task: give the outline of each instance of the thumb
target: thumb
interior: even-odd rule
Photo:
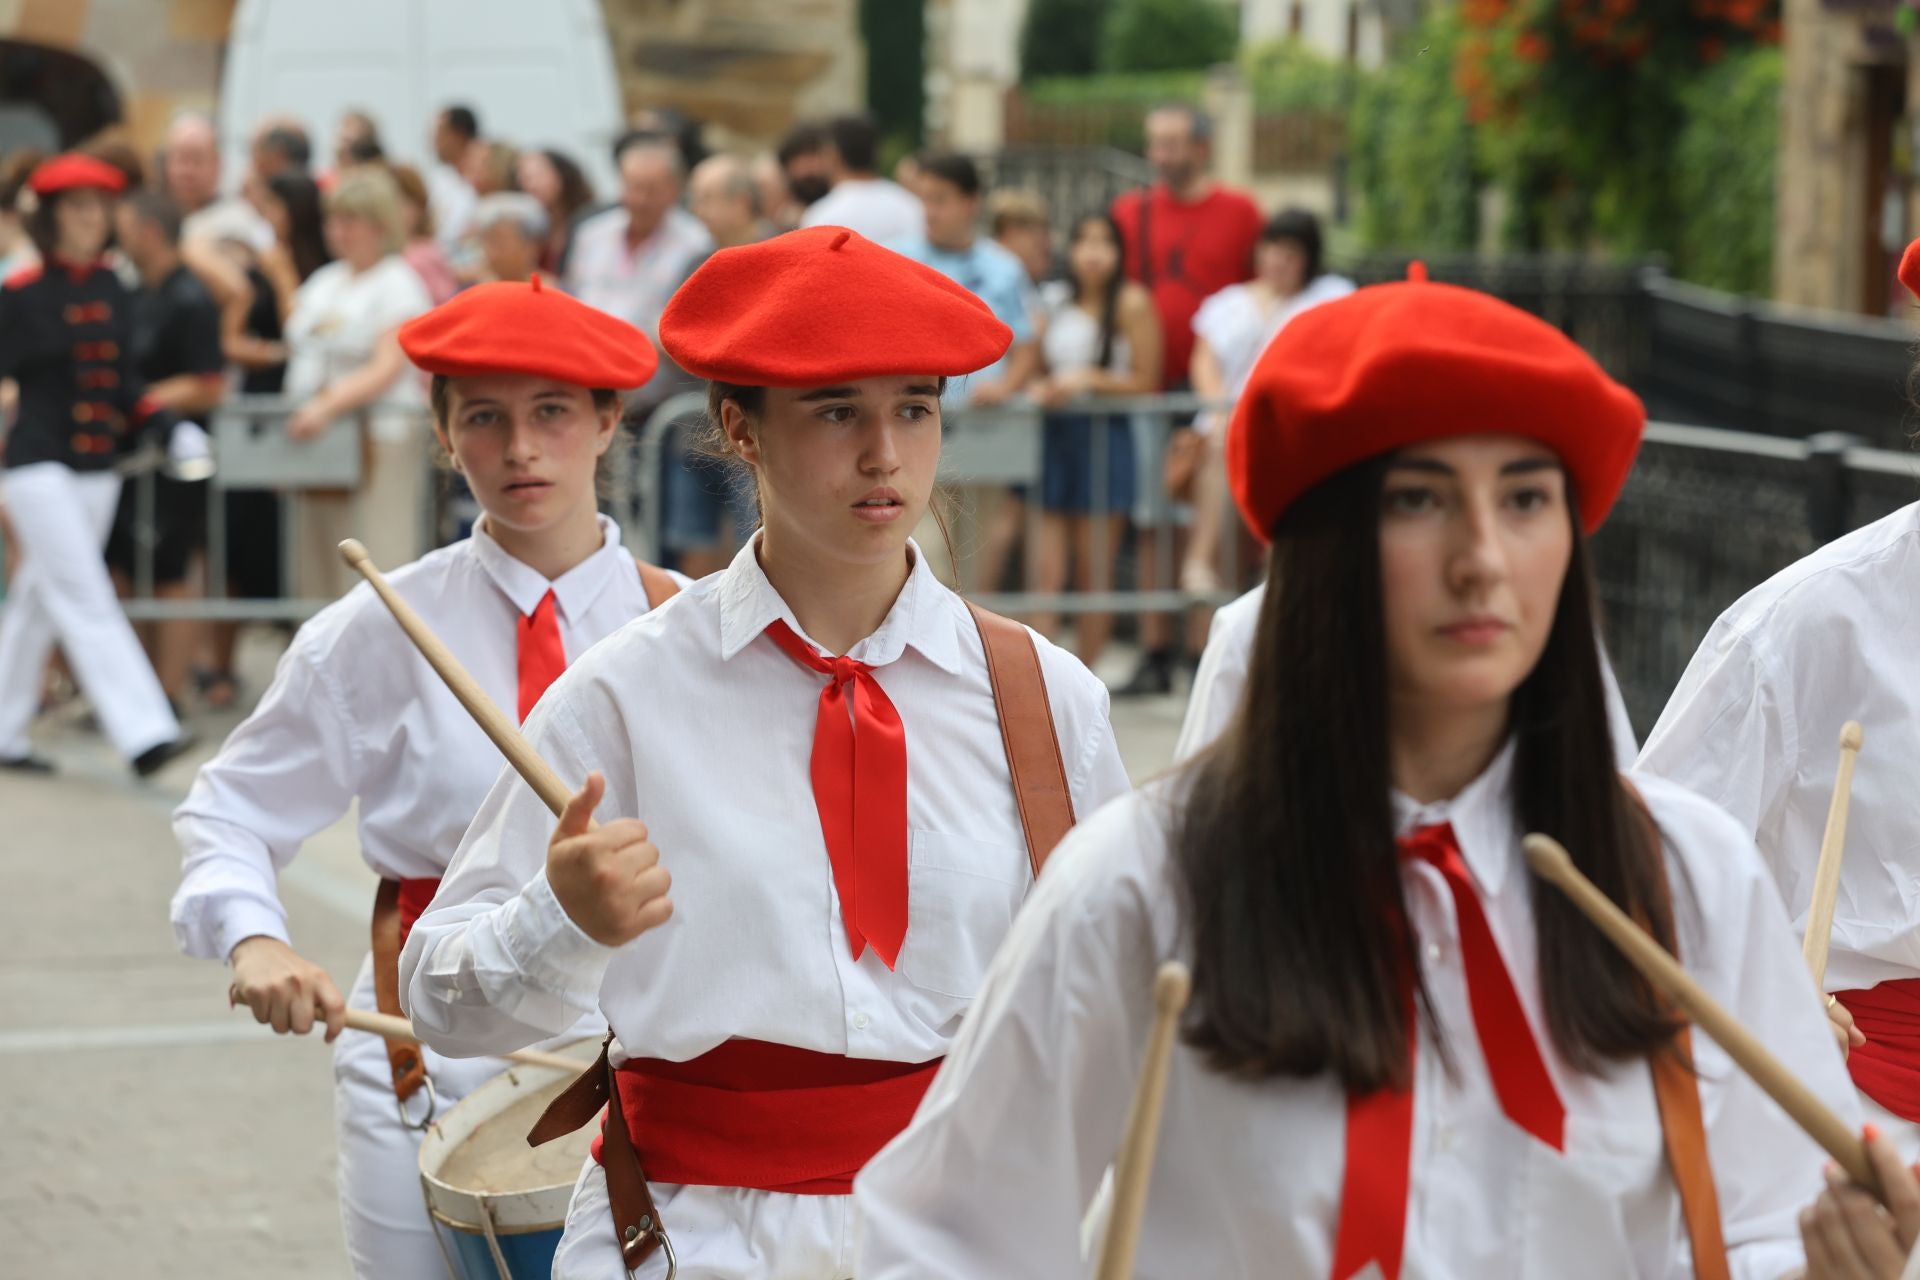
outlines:
[[[563,838],[586,834],[592,827],[592,814],[605,793],[605,777],[597,770],[589,774],[579,791],[573,794],[559,817],[556,835]]]

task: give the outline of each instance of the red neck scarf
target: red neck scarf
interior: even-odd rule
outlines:
[[[820,697],[810,764],[812,787],[853,956],[857,959],[868,944],[890,969],[895,966],[908,924],[907,758],[904,728],[898,713],[867,664],[843,657],[826,657],[801,640],[784,621],[774,621],[765,632],[793,661],[830,678]]]
[[[1453,898],[1471,1012],[1493,1086],[1506,1117],[1526,1132],[1556,1150],[1563,1150],[1565,1111],[1494,938],[1450,824],[1417,829],[1399,842],[1401,857],[1423,859],[1441,871]],[[1346,1280],[1376,1261],[1385,1280],[1396,1280],[1402,1263],[1409,1184],[1414,1098],[1411,1086],[1405,1091],[1386,1089],[1347,1098],[1346,1157],[1332,1275],[1333,1280]],[[1411,973],[1402,991],[1411,1057],[1417,1038]]]
[[[566,657],[558,625],[555,594],[550,588],[538,603],[532,614],[520,617],[517,628],[518,718],[523,721],[548,687],[565,669]]]

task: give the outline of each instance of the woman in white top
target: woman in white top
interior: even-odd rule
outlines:
[[[294,440],[314,439],[327,432],[356,430],[355,413],[370,409],[360,488],[353,494],[301,493],[295,508],[297,593],[323,598],[339,595],[349,584],[349,574],[332,550],[349,532],[363,540],[377,561],[398,564],[421,553],[421,507],[432,442],[419,421],[425,404],[423,381],[410,369],[396,339],[399,326],[434,305],[425,285],[404,257],[406,231],[399,187],[384,169],[363,165],[346,173],[326,199],[325,237],[335,260],[315,271],[297,290],[283,332],[290,353],[283,393],[298,406],[285,425]]]
[[[1236,401],[1256,360],[1276,333],[1302,311],[1353,292],[1352,280],[1323,270],[1321,228],[1313,213],[1290,208],[1275,215],[1264,227],[1255,247],[1253,279],[1226,287],[1203,301],[1193,320],[1194,344],[1188,376],[1195,395],[1206,402]],[[1206,592],[1220,589],[1218,553],[1227,507],[1219,442],[1227,417],[1224,413],[1204,413],[1195,420],[1202,451],[1195,464],[1195,517],[1180,580],[1184,590]]]
[[[852,1272],[851,1176],[909,1118],[1031,883],[1030,856],[999,718],[1022,710],[997,703],[980,626],[908,538],[930,499],[939,459],[941,385],[1000,357],[1012,335],[979,301],[943,275],[839,228],[811,228],[715,254],[686,283],[661,320],[661,344],[680,366],[711,381],[708,405],[729,449],[756,477],[764,526],[731,564],[609,640],[563,676],[525,728],[559,776],[585,783],[558,826],[525,784],[505,778],[488,798],[401,959],[416,1028],[445,1052],[497,1053],[552,1034],[599,1008],[616,1036],[617,1102],[637,1163],[608,1125],[606,1160],[585,1166],[553,1268],[560,1279],[666,1274],[664,1252],[643,1257],[658,1224],[671,1236],[682,1280],[841,1280]],[[1080,813],[1127,789],[1100,684],[1072,657],[999,619],[1038,666],[1028,712],[1048,713],[1063,789]],[[658,1210],[615,1222],[621,1169],[650,1179]]]
[[[354,1270],[370,1278],[438,1275],[443,1266],[418,1187],[417,1150],[424,1121],[503,1068],[496,1059],[454,1061],[342,1029],[344,1006],[399,1013],[394,967],[401,937],[429,899],[466,826],[501,768],[498,752],[412,646],[369,587],[362,584],[301,628],[258,707],[201,773],[173,819],[185,862],[171,917],[183,951],[233,965],[232,999],[281,1032],[303,1034],[324,1023],[334,1057],[342,1216]],[[617,429],[619,389],[644,384],[656,361],[640,332],[551,290],[503,283],[477,287],[402,329],[400,340],[422,369],[432,372],[436,432],[487,513],[470,538],[392,571],[390,580],[500,706],[523,716],[565,664],[669,594],[675,580],[627,556],[614,525],[596,513],[596,470]],[[344,998],[329,975],[292,949],[276,879],[303,843],[357,805],[362,854],[384,881],[374,917],[374,950]]]
[[[1046,595],[1066,590],[1070,560],[1077,568],[1077,588],[1082,592],[1110,590],[1127,518],[1135,500],[1136,468],[1131,419],[1125,414],[1095,414],[1071,409],[1077,399],[1147,394],[1159,388],[1162,350],[1158,317],[1148,290],[1127,278],[1124,240],[1110,215],[1096,212],[1076,221],[1067,244],[1068,278],[1060,289],[1048,289],[1040,343],[1045,374],[1031,394],[1047,412],[1043,422],[1040,535],[1032,576],[1034,590]],[[1095,663],[1111,631],[1111,614],[1083,612],[1075,617],[1076,653],[1089,667]],[[1052,614],[1036,616],[1034,625],[1050,635],[1058,623]]]
[[[1644,421],[1638,402],[1552,327],[1482,294],[1417,281],[1362,290],[1289,325],[1257,367],[1231,427],[1228,468],[1244,514],[1274,542],[1270,580],[1242,711],[1217,748],[1184,771],[1089,818],[1070,836],[1022,915],[913,1124],[860,1177],[861,1279],[1086,1276],[1079,1226],[1121,1136],[1161,961],[1177,955],[1192,967],[1195,998],[1174,1053],[1136,1274],[1142,1277],[1553,1277],[1557,1280],[1733,1276],[1779,1280],[1802,1265],[1794,1215],[1820,1188],[1819,1150],[1704,1037],[1691,1038],[1698,1078],[1675,1056],[1676,1024],[1607,940],[1557,891],[1529,877],[1518,842],[1529,829],[1557,835],[1589,878],[1649,923],[1703,984],[1842,1115],[1856,1115],[1814,992],[1750,842],[1715,808],[1673,785],[1623,786],[1609,745],[1585,541],[1624,484]],[[1668,1168],[1661,1123],[1708,1155]],[[1675,1187],[1681,1178],[1697,1192],[1691,1223]]]

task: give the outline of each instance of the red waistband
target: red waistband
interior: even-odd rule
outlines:
[[[430,904],[442,880],[436,878],[401,879],[399,883],[400,945],[404,947],[411,929]]]
[[[754,1040],[730,1040],[690,1062],[632,1059],[616,1072],[620,1101],[642,1168],[650,1181],[745,1188],[805,1195],[847,1195],[859,1170],[909,1122],[938,1067],[939,1060],[912,1064],[848,1058]],[[593,1155],[600,1159],[600,1138],[595,1139]]]
[[[1846,1064],[1858,1088],[1882,1107],[1905,1120],[1920,1122],[1920,979],[1886,981],[1870,989],[1833,993],[1853,1017],[1867,1042],[1852,1049]]]

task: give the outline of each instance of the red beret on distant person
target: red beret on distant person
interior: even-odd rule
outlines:
[[[745,386],[810,387],[887,375],[960,376],[994,364],[1012,344],[1012,331],[974,294],[938,271],[886,249],[845,228],[825,226],[793,231],[761,242],[717,251],[689,277],[665,308],[658,330],[663,348],[687,372],[699,378]]]
[[[68,152],[45,161],[34,169],[28,179],[28,188],[37,195],[43,197],[70,190],[93,189],[115,194],[122,192],[126,185],[126,177],[119,169],[99,159],[82,153]]]
[[[1231,487],[1245,521],[1265,541],[1284,512],[1314,485],[1362,461],[1422,442],[1478,434],[1512,434],[1537,441],[1557,452],[1570,477],[1586,531],[1597,530],[1625,485],[1643,434],[1646,414],[1638,397],[1609,377],[1579,346],[1550,324],[1482,292],[1429,282],[1417,264],[1407,282],[1371,286],[1299,314],[1270,342],[1248,377],[1229,428],[1226,451]]]
[[[1898,269],[1898,279],[1911,293],[1920,299],[1920,239],[1916,239],[1906,248]]]
[[[410,360],[425,372],[452,377],[518,374],[539,376],[590,389],[631,390],[645,385],[657,370],[658,356],[647,336],[634,326],[542,284],[537,274],[531,283],[502,281],[476,285],[401,326],[397,338]]]

